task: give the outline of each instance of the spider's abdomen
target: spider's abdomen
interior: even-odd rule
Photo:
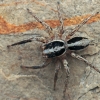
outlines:
[[[73,50],[80,50],[85,48],[89,45],[90,41],[88,38],[82,37],[75,37],[73,38],[68,41],[67,40],[68,49]]]
[[[43,46],[44,47],[43,54],[47,56],[47,58],[50,58],[62,55],[64,53],[65,53],[66,50],[65,47],[64,41],[60,40],[56,40],[52,41],[48,43]]]

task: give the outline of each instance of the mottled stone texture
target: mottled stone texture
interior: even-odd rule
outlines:
[[[57,3],[55,3],[59,0],[37,0],[0,0],[0,33],[4,33],[7,34],[7,30],[8,31],[8,35],[0,35],[0,100],[62,100],[62,96],[63,92],[65,76],[65,72],[63,66],[59,73],[59,78],[57,82],[57,84],[56,91],[53,90],[53,81],[55,69],[55,64],[53,63],[51,64],[47,67],[43,69],[31,70],[33,69],[22,69],[21,70],[20,65],[41,65],[44,60],[42,57],[42,53],[40,48],[41,44],[41,43],[34,41],[33,42],[17,46],[7,49],[7,45],[17,42],[21,40],[27,39],[36,36],[33,34],[40,34],[40,35],[48,37],[49,36],[43,29],[41,30],[35,27],[35,29],[30,28],[31,24],[27,25],[27,23],[34,22],[35,22],[35,19],[28,13],[26,9],[28,8],[37,15],[40,19],[45,20],[58,20],[57,17],[57,13],[56,11],[57,7]],[[93,69],[88,66],[83,62],[73,58],[68,55],[66,58],[68,60],[70,68],[70,76],[68,88],[66,92],[66,96],[65,100],[100,100],[100,74]],[[94,65],[96,67],[100,70],[100,22],[99,20],[95,22],[92,22],[94,23],[84,25],[76,35],[81,36],[85,36],[93,40],[90,47],[83,51],[77,52],[81,55]],[[73,17],[72,18],[76,16],[81,16],[94,13],[100,11],[100,0],[60,0],[63,17],[64,19]],[[68,26],[65,26],[65,29],[68,29],[73,28],[77,25],[72,25]],[[57,33],[57,29],[55,29],[55,33]],[[56,25],[56,22],[53,24],[52,25]]]

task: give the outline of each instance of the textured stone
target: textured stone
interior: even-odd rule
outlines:
[[[25,44],[12,47],[8,49],[7,45],[36,36],[36,35],[33,34],[38,34],[42,35],[46,37],[50,37],[49,36],[44,30],[42,26],[38,23],[33,23],[37,21],[28,13],[26,9],[28,8],[34,13],[41,19],[45,20],[50,26],[54,28],[56,34],[57,32],[57,26],[59,25],[57,13],[57,9],[56,5],[58,0],[53,0],[55,1],[49,0],[27,0],[5,0],[1,0],[0,3],[0,33],[3,34],[9,34],[7,35],[0,35],[0,90],[0,100],[62,100],[62,96],[63,92],[65,76],[65,72],[63,66],[59,73],[59,77],[57,83],[56,91],[53,90],[53,83],[55,68],[55,64],[53,63],[51,64],[47,67],[43,69],[34,70],[30,69],[29,70],[23,69],[20,68],[21,65],[39,65],[44,61],[42,57],[42,52],[40,48],[41,44],[41,43],[35,41],[30,43]],[[68,55],[67,54],[67,59],[69,63],[70,69],[70,76],[68,88],[66,92],[66,96],[65,100],[99,100],[100,98],[100,74],[93,69],[89,67],[83,62],[73,58]],[[79,23],[86,17],[93,13],[100,11],[100,0],[83,0],[85,1],[77,0],[62,0],[61,3],[61,9],[63,16],[64,20],[65,29],[69,28],[73,28]],[[100,51],[99,53],[100,47],[100,15],[97,16],[99,17],[95,17],[89,21],[90,24],[85,24],[79,31],[81,32],[77,32],[76,35],[81,36],[85,36],[92,40],[93,43],[88,48],[83,51],[80,51],[79,54],[83,56],[96,67],[100,70]]]

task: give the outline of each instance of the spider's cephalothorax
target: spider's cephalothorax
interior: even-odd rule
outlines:
[[[58,78],[58,75],[59,69],[62,67],[60,66],[58,61],[60,60],[61,63],[61,60],[65,69],[66,74],[65,85],[64,92],[63,90],[64,96],[65,96],[67,85],[68,87],[68,80],[70,72],[69,69],[68,63],[66,59],[66,55],[68,52],[66,51],[72,51],[68,53],[73,57],[83,61],[98,72],[100,73],[100,71],[85,59],[82,57],[74,53],[74,51],[81,50],[85,48],[89,45],[90,41],[88,38],[84,37],[75,37],[71,38],[75,33],[77,31],[91,18],[97,14],[99,13],[93,14],[89,17],[84,20],[69,33],[64,33],[63,21],[60,11],[60,5],[58,1],[57,5],[58,13],[58,17],[60,22],[59,33],[58,35],[59,39],[57,39],[56,40],[55,35],[52,31],[53,29],[47,24],[39,19],[28,9],[27,9],[29,13],[30,14],[40,23],[44,26],[50,37],[49,38],[50,40],[46,39],[48,38],[42,37],[35,37],[25,40],[18,42],[8,46],[8,47],[22,44],[26,43],[31,42],[34,40],[38,41],[43,43],[42,48],[43,52],[42,50],[43,56],[45,56],[47,59],[42,65],[38,66],[23,66],[23,65],[20,67],[24,68],[28,68],[37,69],[46,67],[51,61],[50,62],[49,58],[53,58],[53,57],[57,58],[56,68],[55,68],[54,85],[54,90],[55,90],[57,78]],[[65,34],[67,34],[65,40],[62,39],[62,35]],[[52,40],[51,42],[49,41]],[[62,56],[64,57],[61,57]]]
[[[56,57],[61,55],[65,53],[66,51],[65,45],[64,41],[60,40],[55,40],[53,41],[52,41],[44,45],[43,46],[43,54],[48,58]]]

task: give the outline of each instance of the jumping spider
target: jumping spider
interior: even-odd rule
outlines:
[[[44,26],[46,30],[49,34],[50,35],[49,40],[44,37],[35,37],[25,40],[9,45],[8,46],[8,47],[22,44],[26,43],[31,42],[35,39],[35,40],[43,43],[42,47],[41,45],[43,51],[42,54],[43,52],[43,57],[45,57],[47,59],[42,65],[38,66],[25,66],[21,65],[21,68],[26,68],[37,69],[46,67],[46,66],[52,61],[48,60],[55,57],[57,60],[58,61],[62,61],[64,67],[66,72],[65,87],[64,85],[63,95],[65,96],[66,89],[68,85],[68,80],[70,72],[69,69],[68,63],[66,59],[66,53],[68,53],[73,57],[83,61],[95,70],[100,73],[100,71],[90,63],[84,58],[80,56],[79,55],[74,53],[74,51],[76,51],[84,49],[88,46],[89,46],[90,40],[88,38],[84,37],[75,37],[71,38],[75,33],[76,32],[90,19],[94,16],[98,14],[98,11],[96,14],[92,14],[92,15],[85,19],[77,26],[70,32],[67,35],[64,41],[62,38],[62,35],[65,34],[66,34],[64,30],[63,21],[60,11],[60,6],[59,1],[57,4],[58,16],[60,23],[58,38],[58,39],[56,38],[54,33],[52,31],[53,29],[47,24],[39,19],[28,9],[27,10],[36,20]],[[54,84],[54,91],[55,89],[58,76],[58,73],[60,69],[60,67],[58,64],[55,69]]]

